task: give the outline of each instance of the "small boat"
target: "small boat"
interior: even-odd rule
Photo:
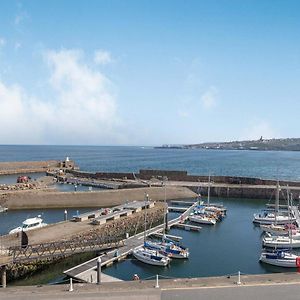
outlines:
[[[201,224],[214,225],[215,225],[217,221],[216,220],[215,218],[208,216],[207,216],[203,214],[198,214],[200,215],[190,215],[189,218],[190,221],[193,222]]]
[[[0,213],[4,213],[5,212],[9,210],[7,209],[9,208],[0,206]]]
[[[263,246],[273,248],[300,248],[300,239],[294,239],[293,237],[283,236],[266,236],[264,237],[263,238]]]
[[[15,228],[8,232],[10,233],[8,234],[12,234],[17,233],[23,231],[28,231],[34,229],[43,227],[47,225],[46,223],[43,223],[43,220],[39,214],[37,217],[31,218],[26,219],[22,224],[22,226]]]
[[[157,266],[167,266],[170,262],[170,258],[160,253],[159,252],[159,251],[149,249],[143,246],[142,246],[135,248],[132,253],[135,258],[144,263]]]
[[[264,263],[276,266],[293,268],[300,267],[300,257],[296,255],[291,253],[287,250],[285,249],[281,249],[283,250],[276,250],[272,251],[264,250],[262,252],[259,260]]]
[[[292,232],[297,231],[297,229],[296,225],[292,224],[278,225],[273,224],[265,225],[261,224],[260,227],[264,232],[267,232],[273,235],[283,236],[287,236],[289,235],[289,231],[292,230]]]
[[[255,214],[254,213],[253,223],[268,225],[273,224],[282,225],[292,223],[296,221],[296,218],[292,216],[290,218],[287,213],[283,212],[278,212],[277,215],[273,212],[264,211],[263,213]]]
[[[281,225],[293,223],[297,220],[296,219],[292,212],[290,212],[289,200],[287,205],[288,209],[287,211],[280,211],[279,208],[280,207],[279,203],[280,189],[279,182],[277,182],[276,188],[275,209],[270,211],[271,210],[264,210],[262,213],[254,214],[253,223],[261,224],[266,225],[274,224],[277,225]]]
[[[205,211],[217,213],[222,214],[224,217],[226,214],[227,209],[225,207],[213,204],[207,205],[204,204],[205,208]]]
[[[167,256],[171,258],[175,258],[182,259],[187,258],[189,257],[189,253],[188,249],[181,246],[177,245],[173,242],[164,242],[166,241],[158,242],[146,241],[144,244],[145,247],[149,249],[161,251],[160,252]]]

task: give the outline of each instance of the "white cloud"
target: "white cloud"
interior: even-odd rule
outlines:
[[[60,51],[48,51],[45,55],[45,59],[50,69],[49,89],[51,93],[51,101],[45,101],[34,96],[29,96],[24,89],[17,85],[9,86],[0,81],[0,120],[1,128],[7,128],[0,131],[0,139],[2,143],[46,143],[69,144],[110,144],[124,142],[124,138],[118,132],[120,122],[117,115],[116,97],[114,91],[114,86],[104,74],[87,65],[84,60],[84,53],[76,50],[62,50]]]
[[[272,127],[267,121],[263,120],[256,120],[256,122],[251,125],[247,128],[246,128],[242,134],[241,140],[258,140],[261,136],[265,139],[277,138],[280,136]]]
[[[6,45],[6,40],[5,39],[0,37],[0,48]]]
[[[203,107],[204,108],[208,110],[216,106],[217,102],[217,99],[218,91],[215,86],[210,86],[206,92],[205,91],[201,97],[201,103]]]
[[[97,50],[94,55],[94,60],[96,64],[102,64],[102,65],[111,63],[112,62],[112,58],[110,53],[107,51],[101,50]]]

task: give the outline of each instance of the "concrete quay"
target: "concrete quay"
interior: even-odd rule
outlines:
[[[22,191],[0,193],[0,205],[6,207],[10,210],[26,209],[59,208],[96,207],[110,207],[123,204],[129,201],[142,201],[145,193],[149,194],[152,201],[162,201],[165,197],[165,189],[161,187],[148,187],[146,188],[140,188],[116,190],[111,190],[87,192],[62,192],[38,190]],[[193,198],[197,196],[193,191],[185,187],[173,186],[168,186],[166,192],[167,200]]]
[[[55,160],[49,160],[47,161],[33,161],[11,162],[0,162],[0,175],[6,175],[30,173],[46,172],[47,170],[64,169],[74,169],[76,164],[72,161],[68,160],[63,161]]]
[[[155,280],[137,281],[104,282],[100,285],[90,284],[74,284],[72,292],[69,285],[19,287],[10,287],[0,289],[0,299],[29,299],[33,300],[60,299],[111,299],[115,300],[124,299],[140,299],[144,300],[173,299],[185,299],[183,300],[195,299],[226,300],[237,299],[258,300],[256,299],[277,300],[287,299],[290,300],[299,299],[300,289],[300,278],[299,273],[278,273],[274,274],[250,275],[243,275],[241,278],[241,284],[237,285],[237,276],[228,276],[197,278],[165,279],[159,279],[157,289]]]
[[[175,181],[167,181],[166,184],[168,187],[173,186],[190,188],[193,192],[200,192],[200,194],[206,196],[208,192],[208,185],[210,185],[210,195],[214,197],[235,198],[242,198],[265,199],[269,199],[275,196],[276,185],[263,185],[241,184],[213,183],[201,182]],[[289,186],[288,188],[293,194],[294,199],[296,204],[300,196],[300,186]],[[286,200],[287,186],[282,185],[280,188],[281,189],[280,198],[282,200]]]

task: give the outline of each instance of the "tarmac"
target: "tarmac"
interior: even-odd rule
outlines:
[[[300,278],[299,273],[283,273],[252,275],[242,275],[240,284],[237,284],[238,279],[237,275],[231,276],[210,277],[204,278],[166,279],[162,280],[132,281],[95,284],[73,284],[73,291],[70,291],[70,284],[56,285],[21,287],[10,287],[0,289],[0,299],[20,299],[24,300],[29,299],[31,300],[40,299],[143,299],[154,300],[161,299],[220,299],[224,300],[235,299],[251,300],[266,299],[275,300],[290,299],[299,299],[300,289]]]

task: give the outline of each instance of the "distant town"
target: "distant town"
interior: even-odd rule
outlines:
[[[256,140],[237,141],[223,142],[214,142],[194,144],[181,145],[169,144],[165,144],[161,146],[154,148],[165,149],[205,149],[228,150],[261,150],[268,151],[272,150],[277,151],[300,151],[300,138],[293,138],[271,139],[264,139],[262,136],[260,139]]]

